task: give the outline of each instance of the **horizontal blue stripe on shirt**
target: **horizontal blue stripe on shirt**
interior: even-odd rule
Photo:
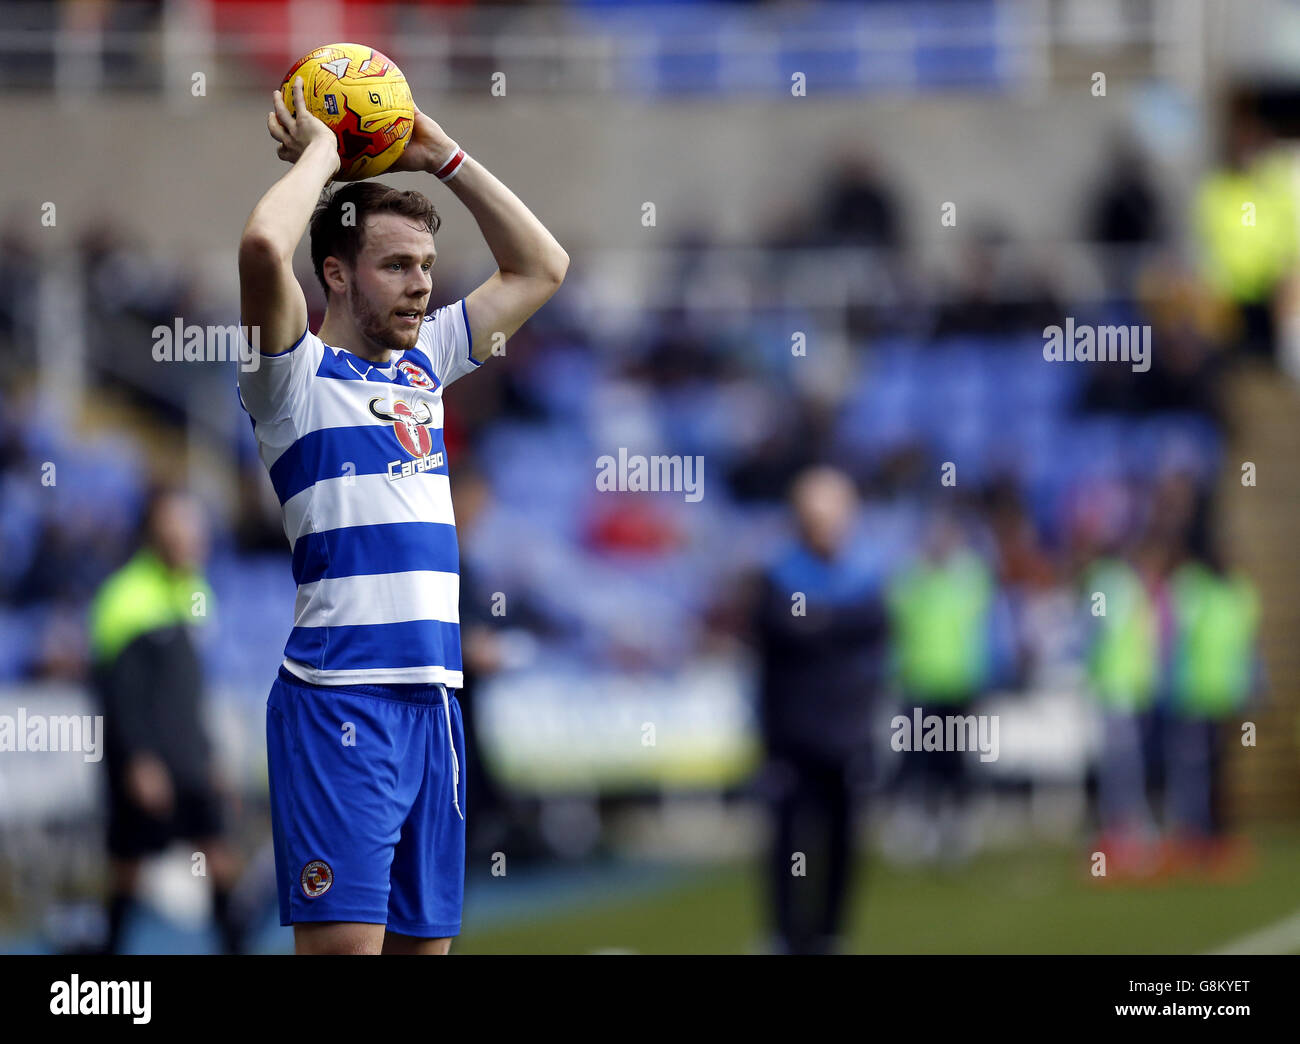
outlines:
[[[401,369],[395,370],[393,378],[387,377],[384,372],[388,367],[381,368],[344,349],[337,350],[327,345],[316,371],[315,377],[330,379],[361,381],[399,386],[412,386],[409,378]],[[393,358],[393,364],[406,359],[420,367],[437,388],[442,383],[434,372],[426,355],[415,349],[411,349]]]
[[[343,577],[417,571],[458,572],[459,558],[455,526],[450,524],[429,522],[405,522],[345,527],[305,534],[296,541],[293,551],[293,576],[298,585]]]
[[[391,424],[375,423],[356,426],[326,428],[307,433],[296,440],[272,465],[268,472],[281,506],[298,493],[319,481],[353,475],[384,474],[392,461],[403,462],[414,459],[398,441]],[[442,429],[429,427],[432,455],[444,451]],[[448,475],[445,453],[442,463],[428,473]]]
[[[459,624],[430,620],[417,620],[397,623],[322,627],[293,627],[285,651],[286,657],[318,670],[355,670],[360,669],[420,667],[439,665],[450,671],[462,671]]]

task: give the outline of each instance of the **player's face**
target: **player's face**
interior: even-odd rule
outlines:
[[[354,323],[362,335],[376,347],[403,351],[415,346],[432,288],[431,270],[436,259],[433,237],[426,227],[415,220],[391,213],[381,213],[367,218],[363,242],[348,289],[348,297]]]

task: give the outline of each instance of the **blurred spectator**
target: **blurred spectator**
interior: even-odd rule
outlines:
[[[1146,159],[1132,140],[1122,139],[1115,144],[1100,177],[1094,185],[1085,212],[1085,234],[1090,241],[1110,245],[1152,244],[1161,239],[1165,229],[1165,216],[1162,206],[1162,198],[1155,187]]]
[[[888,595],[895,670],[902,697],[900,712],[910,720],[918,707],[922,718],[964,713],[990,680],[995,586],[993,574],[982,558],[969,547],[959,521],[942,511],[931,523],[920,559],[891,580]],[[966,847],[960,836],[970,785],[966,764],[971,752],[955,749],[921,750],[918,743],[905,757],[902,786],[918,795],[921,812],[920,826],[930,832],[922,849],[951,858],[964,856]]]
[[[1211,289],[1236,307],[1239,323],[1236,342],[1247,351],[1273,360],[1276,352],[1277,328],[1275,313],[1276,295],[1284,280],[1293,272],[1297,258],[1297,216],[1295,192],[1289,164],[1272,147],[1272,137],[1267,127],[1254,115],[1239,107],[1230,117],[1223,166],[1204,177],[1196,196],[1194,225],[1201,246],[1203,270]]]
[[[180,490],[160,489],[149,498],[143,522],[141,546],[129,562],[107,580],[95,596],[89,614],[95,685],[104,718],[109,805],[108,847],[110,858],[109,932],[104,949],[110,953],[119,952],[135,895],[142,858],[163,850],[174,839],[191,840],[204,857],[213,885],[214,912],[225,952],[241,952],[243,932],[230,906],[237,870],[233,854],[225,841],[220,791],[210,740],[202,720],[203,684],[200,657],[190,630],[212,611],[212,593],[200,571],[207,552],[207,529],[198,503]]]
[[[1121,138],[1113,146],[1084,206],[1083,232],[1087,241],[1113,249],[1100,256],[1100,267],[1106,278],[1108,291],[1115,297],[1122,297],[1130,291],[1143,261],[1140,248],[1154,246],[1164,237],[1166,222],[1162,199],[1153,179],[1145,156],[1131,139]]]
[[[856,564],[848,545],[858,503],[852,484],[842,472],[821,466],[803,472],[792,487],[791,502],[798,527],[798,539],[779,553],[760,580],[752,625],[761,657],[760,722],[768,759],[762,779],[773,824],[767,871],[777,935],[776,949],[784,953],[827,953],[839,948],[853,861],[853,838],[857,794],[868,762],[873,706],[881,685],[885,620],[873,577]]]
[[[1186,553],[1199,556],[1209,555],[1212,542],[1208,491],[1197,482],[1196,476],[1186,469],[1178,469],[1159,476],[1154,483],[1149,500],[1147,527],[1149,540],[1166,550],[1173,562]]]
[[[934,336],[939,339],[960,336],[995,337],[1027,333],[1041,334],[1045,327],[1060,322],[1065,311],[1048,281],[1048,270],[1041,264],[1016,264],[1016,252],[1008,249],[1010,242],[1006,231],[995,224],[983,223],[961,250],[960,267],[955,283],[941,300],[935,321]]]
[[[1223,335],[1225,324],[1221,309],[1206,299],[1203,286],[1176,262],[1161,260],[1146,265],[1141,271],[1136,290],[1136,307],[1117,306],[1101,319],[1119,325],[1150,324],[1152,349],[1147,372],[1135,372],[1130,364],[1122,362],[1099,364],[1090,373],[1081,403],[1084,410],[1141,413],[1176,412],[1199,415],[1218,424],[1224,420],[1222,394],[1225,386],[1223,357],[1213,346]]]
[[[1101,709],[1102,743],[1097,772],[1099,817],[1102,835],[1099,844],[1109,860],[1108,873],[1140,872],[1148,867],[1155,827],[1148,803],[1143,738],[1151,726],[1151,712],[1159,683],[1160,645],[1158,612],[1146,581],[1134,564],[1117,555],[1107,555],[1094,561],[1083,576],[1084,611],[1092,626],[1087,656],[1089,686]],[[1160,548],[1149,544],[1144,550],[1149,569]]]
[[[1171,590],[1177,627],[1171,681],[1171,701],[1166,740],[1166,826],[1175,837],[1196,845],[1221,839],[1226,832],[1222,809],[1221,744],[1226,740],[1224,724],[1238,715],[1259,685],[1257,645],[1260,600],[1253,584],[1244,574],[1222,570],[1209,561],[1192,559],[1181,565],[1172,577]]]
[[[287,548],[285,534],[279,512],[279,505],[265,471],[254,456],[248,455],[241,460],[237,480],[237,509],[235,518],[234,535],[239,550],[247,552],[285,552]]]
[[[587,537],[589,546],[596,551],[636,554],[660,555],[680,546],[685,539],[668,514],[647,503],[645,498],[633,493],[616,493],[601,499],[592,511],[588,522]]]
[[[1057,569],[1043,544],[1034,522],[1027,509],[1020,490],[1012,477],[1003,476],[990,485],[987,496],[989,524],[996,550],[999,585],[1012,590],[1031,590],[1051,587],[1056,581]]]
[[[31,366],[35,361],[39,272],[33,241],[15,215],[0,234],[0,359],[22,366]]]
[[[833,431],[833,413],[825,403],[796,399],[787,406],[783,422],[750,449],[739,456],[727,476],[732,495],[741,502],[762,501],[779,502],[788,491],[799,472],[828,455]]]
[[[818,240],[825,245],[875,248],[894,250],[901,246],[900,215],[893,188],[888,184],[874,159],[864,155],[844,157],[832,175],[825,193]]]
[[[1044,599],[1050,599],[1058,584],[1059,568],[1046,547],[1020,490],[1012,477],[1002,476],[991,484],[986,500],[986,510],[996,572],[996,582],[1007,611],[1005,645],[1007,682],[1015,688],[1023,688],[1032,671],[1041,666],[1034,657],[1042,651],[1034,649],[1026,619]]]

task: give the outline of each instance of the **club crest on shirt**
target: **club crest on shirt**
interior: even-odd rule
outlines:
[[[331,867],[324,860],[312,860],[305,865],[300,876],[300,883],[305,895],[309,898],[317,898],[329,890],[333,883],[334,875]]]
[[[404,359],[397,364],[397,369],[405,374],[410,384],[415,387],[426,390],[432,390],[437,386],[423,369],[411,361]]]
[[[442,467],[444,456],[443,452],[432,453],[432,437],[428,429],[432,414],[428,404],[420,403],[417,408],[413,408],[403,400],[395,399],[388,410],[377,405],[383,401],[379,396],[370,400],[368,409],[371,415],[380,420],[390,422],[399,444],[413,459],[404,461],[398,460],[388,462],[387,475],[390,481]]]

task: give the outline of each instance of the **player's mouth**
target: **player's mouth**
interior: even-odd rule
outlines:
[[[423,317],[422,311],[412,309],[401,311],[394,313],[400,325],[407,325],[414,326],[419,324]]]

